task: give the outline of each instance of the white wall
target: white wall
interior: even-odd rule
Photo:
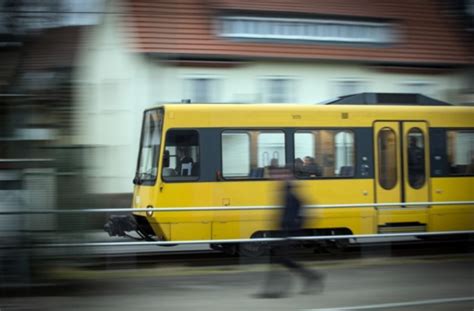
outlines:
[[[76,97],[76,106],[78,114],[76,144],[85,145],[91,148],[86,160],[89,190],[93,192],[105,193],[122,192],[132,192],[132,181],[137,161],[138,147],[143,110],[156,102],[151,91],[153,87],[149,65],[141,54],[130,52],[128,48],[131,44],[118,29],[123,29],[117,14],[105,14],[103,22],[85,34],[81,50],[76,77],[77,92]],[[117,7],[109,7],[108,10],[117,10]],[[156,65],[154,70],[158,70]]]
[[[361,64],[348,63],[308,62],[303,63],[279,62],[265,62],[264,61],[233,68],[197,68],[171,67],[163,64],[155,69],[153,74],[158,84],[161,85],[160,92],[155,94],[157,99],[164,102],[178,102],[186,96],[184,80],[189,77],[208,77],[220,80],[217,101],[222,102],[261,102],[262,97],[262,79],[273,77],[280,77],[294,80],[294,93],[291,97],[295,103],[318,103],[340,95],[338,91],[338,84],[342,81],[359,81],[361,85],[360,92],[412,92],[421,88],[409,86],[412,84],[426,84],[423,90],[426,95],[442,100],[450,101],[452,94],[458,93],[465,85],[465,77],[462,72],[446,74],[401,74],[384,72],[375,70]]]

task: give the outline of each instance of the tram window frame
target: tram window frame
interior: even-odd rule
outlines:
[[[427,178],[426,173],[427,173],[426,166],[426,136],[422,129],[418,127],[412,127],[407,133],[405,138],[407,142],[406,148],[407,162],[408,182],[410,186],[414,189],[421,189],[426,183]],[[421,142],[421,146],[419,146],[419,141],[418,139],[412,147],[412,137],[417,138],[414,136],[409,136],[412,134],[420,134]],[[420,163],[418,152],[421,152],[421,163]]]
[[[200,135],[199,131],[191,129],[179,129],[173,128],[167,130],[165,136],[164,148],[163,150],[162,159],[161,176],[162,180],[168,183],[183,182],[192,182],[199,181],[201,176],[200,168],[202,163],[201,158],[201,152]],[[180,175],[175,171],[176,175],[171,176],[171,175],[166,176],[164,173],[164,168],[170,168],[169,165],[165,167],[165,162],[170,163],[170,158],[175,157],[173,158],[178,158],[178,151],[180,147],[183,148],[191,148],[195,147],[195,149],[191,149],[191,156],[188,151],[181,151],[186,152],[184,156],[192,159],[190,170],[191,175],[185,176]],[[181,146],[177,144],[169,145],[170,135],[178,132],[187,132],[192,133],[196,135],[191,141],[196,142],[195,144],[190,144]],[[173,155],[168,154],[168,159],[165,158],[167,147],[171,147],[175,148]],[[192,175],[193,167],[195,170],[197,166],[197,173],[194,175]],[[176,170],[178,164],[175,161],[175,168],[172,170]]]
[[[351,128],[299,128],[294,131],[293,136],[294,144],[293,148],[294,154],[294,174],[295,178],[304,180],[311,179],[309,180],[332,179],[351,179],[356,178],[357,154],[357,136],[355,131]],[[310,174],[306,176],[297,173],[298,171],[296,165],[296,159],[301,158],[299,159],[304,160],[297,155],[297,139],[296,137],[298,133],[311,133],[313,136],[313,146],[317,145],[316,136],[316,132],[326,131],[331,133],[333,146],[332,149],[332,153],[322,153],[318,156],[324,159],[316,159],[316,166],[319,167],[321,174],[317,174],[317,168],[314,174]],[[343,165],[337,168],[338,154],[338,147],[336,143],[336,136],[341,133],[345,133],[350,134],[352,140],[348,149],[352,149],[352,155],[349,154],[351,165]],[[348,175],[341,175],[341,168],[346,167],[350,168]],[[333,175],[325,175],[325,167],[332,167]],[[316,151],[313,157],[316,157]],[[346,147],[342,148],[346,150]]]
[[[284,129],[257,129],[253,128],[251,129],[227,129],[222,131],[220,135],[221,137],[221,165],[220,167],[222,180],[229,181],[259,181],[271,179],[269,170],[271,167],[271,161],[270,157],[267,166],[264,160],[259,159],[260,152],[259,149],[260,145],[259,140],[262,134],[272,134],[274,133],[281,134],[283,141],[283,148],[282,153],[283,163],[279,163],[278,168],[284,167],[288,164],[286,157],[286,149],[288,145],[286,139],[286,135]],[[224,150],[223,135],[228,133],[243,134],[248,135],[249,139],[248,141],[249,145],[248,152],[249,150],[248,159],[249,169],[247,175],[243,176],[234,176],[226,175],[224,171],[224,162],[226,158],[224,155]],[[254,138],[251,136],[257,136]]]
[[[456,158],[456,154],[458,149],[454,150],[453,148],[457,147],[465,144],[456,144],[455,136],[456,137],[459,135],[452,135],[459,133],[469,133],[471,136],[470,140],[470,144],[474,144],[474,129],[470,128],[464,128],[462,129],[446,129],[446,152],[447,172],[447,176],[451,177],[455,177],[474,176],[474,147],[469,149],[467,152],[470,153],[470,159],[468,154],[467,159],[468,162],[470,160],[470,163],[464,164],[455,163],[453,157]],[[457,170],[462,168],[465,170],[462,172],[458,172],[452,170],[456,169]]]

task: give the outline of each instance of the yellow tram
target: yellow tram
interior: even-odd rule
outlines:
[[[206,104],[170,104],[154,107],[144,112],[140,151],[134,185],[133,208],[214,207],[208,210],[153,212],[135,212],[134,217],[139,228],[147,237],[167,241],[242,239],[277,235],[275,218],[278,212],[274,209],[239,210],[239,207],[278,205],[278,184],[268,177],[268,168],[272,166],[292,166],[298,186],[298,190],[306,205],[466,201],[474,201],[474,108],[456,106],[372,105]],[[392,232],[421,232],[474,230],[474,207],[469,205],[450,205],[440,206],[428,205],[406,205],[383,207],[332,207],[307,209],[305,227],[308,234],[372,234]]]

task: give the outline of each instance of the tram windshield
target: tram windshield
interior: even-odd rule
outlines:
[[[160,150],[162,127],[162,110],[150,110],[145,112],[142,131],[140,151],[139,156],[137,170],[134,181],[135,184],[150,183],[154,183],[157,177],[158,159],[158,155]]]

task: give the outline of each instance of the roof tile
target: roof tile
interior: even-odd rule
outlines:
[[[392,63],[409,63],[439,65],[460,65],[472,63],[473,59],[468,46],[469,40],[448,16],[444,16],[436,0],[268,0],[255,1],[251,0],[129,0],[127,7],[128,14],[125,20],[125,30],[133,44],[133,49],[138,52],[165,54],[180,57],[221,57],[241,59],[260,58],[325,60],[339,60]],[[398,40],[392,44],[378,45],[362,45],[310,42],[258,41],[232,40],[217,36],[215,28],[216,18],[224,12],[228,14],[233,12],[237,15],[247,12],[267,16],[274,14],[287,15],[296,14],[319,17],[323,16],[360,19],[382,19],[392,21],[396,26]]]

